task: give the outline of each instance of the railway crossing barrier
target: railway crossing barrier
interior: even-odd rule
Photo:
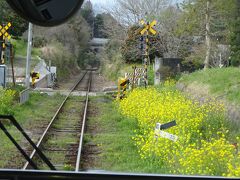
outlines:
[[[126,95],[127,87],[129,83],[129,80],[126,78],[120,78],[118,81],[118,92],[117,99],[123,99]]]
[[[32,71],[30,74],[32,81],[32,87],[35,87],[35,83],[36,79],[39,79],[40,77],[40,73]]]
[[[140,80],[143,79],[144,79],[145,75],[146,72],[144,68],[140,68],[135,66],[133,68],[133,72],[129,73],[125,73],[125,78],[129,80],[129,83],[133,90],[134,88],[136,85],[136,83],[139,87],[140,85]]]

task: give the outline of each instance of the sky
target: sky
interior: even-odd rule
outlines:
[[[92,0],[90,1],[94,4],[104,4],[113,3],[113,0]]]
[[[94,4],[100,4],[104,5],[105,3],[105,5],[109,4],[113,4],[114,2],[114,0],[92,0],[90,1]],[[173,0],[177,2],[181,2],[184,0]]]
[[[103,11],[103,7],[110,7],[114,5],[115,0],[90,0],[92,3],[94,7],[94,10],[97,11],[98,14],[100,12]],[[184,0],[174,0],[177,4],[177,2],[181,2]]]
[[[89,0],[92,2],[94,9],[96,12],[97,13],[101,13],[103,10],[103,8],[110,7],[114,5],[114,0]]]

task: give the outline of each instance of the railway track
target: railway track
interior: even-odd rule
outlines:
[[[83,143],[83,137],[85,128],[89,96],[88,96],[91,89],[92,71],[87,71],[72,88],[67,96],[62,103],[46,128],[43,133],[36,146],[39,147],[49,159],[53,166],[46,166],[40,159],[36,153],[34,149],[30,155],[30,159],[36,162],[38,169],[64,170],[70,170],[79,171],[81,166],[81,155]],[[75,91],[86,91],[86,97],[72,97],[71,94]],[[28,161],[26,162],[22,169],[24,170],[32,168]]]

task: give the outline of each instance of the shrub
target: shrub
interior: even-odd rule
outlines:
[[[69,52],[61,43],[57,42],[52,42],[51,44],[46,47],[42,48],[42,55],[43,59],[47,60],[47,61],[51,60],[52,61],[52,65],[57,67],[57,78],[63,80],[69,78],[72,74],[76,73],[79,69],[77,62],[77,61],[74,57],[74,55]]]

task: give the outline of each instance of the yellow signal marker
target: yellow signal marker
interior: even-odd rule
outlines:
[[[154,35],[157,33],[155,29],[153,29],[153,25],[154,27],[157,23],[157,21],[155,19],[150,25],[149,31]]]
[[[142,36],[143,35],[144,35],[145,32],[148,31],[154,35],[157,33],[155,29],[153,29],[153,25],[154,27],[157,23],[157,21],[156,20],[152,21],[148,26],[142,19],[140,22],[140,23],[145,26],[143,30],[140,32]]]
[[[142,20],[139,22],[143,25],[145,25],[146,24],[144,20]]]
[[[153,20],[150,25],[150,27],[152,27],[156,25],[157,23],[157,21],[155,20]]]
[[[0,25],[0,36],[3,36],[3,38],[7,38],[9,41],[11,38],[11,37],[8,33],[7,31],[12,25],[10,22],[5,26],[4,27]]]
[[[144,36],[144,34],[148,29],[148,27],[146,27],[140,32],[142,36],[143,34]]]
[[[155,32],[157,31],[152,28],[150,28],[149,31],[154,35],[156,35],[157,32]]]

